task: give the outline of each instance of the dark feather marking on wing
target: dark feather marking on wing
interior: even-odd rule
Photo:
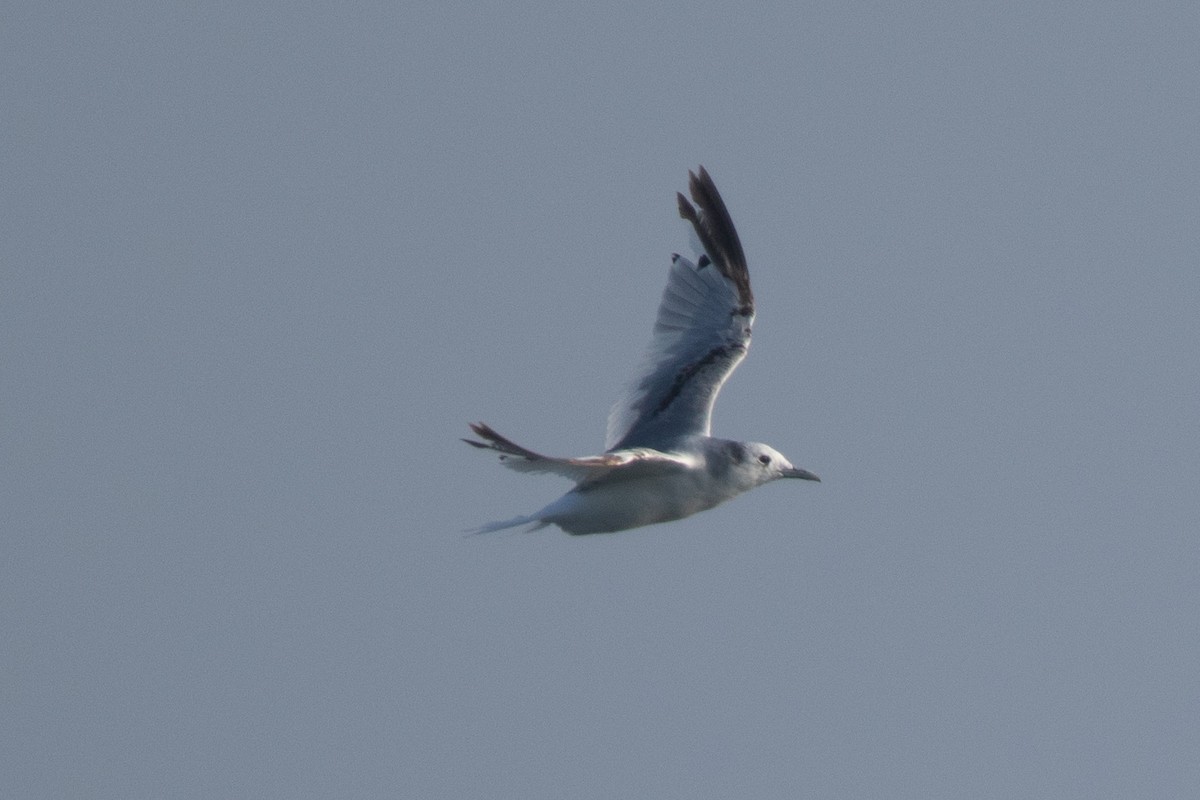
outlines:
[[[653,414],[657,415],[669,407],[674,400],[680,395],[688,382],[705,368],[727,357],[731,357],[739,351],[745,351],[745,345],[738,343],[725,345],[712,349],[701,359],[682,368],[676,376],[671,386],[655,408]]]
[[[692,205],[681,193],[676,194],[680,216],[691,223],[706,252],[715,262],[721,274],[731,281],[737,290],[742,307],[753,310],[753,299],[744,250],[726,206],[710,176],[704,168],[700,166],[698,175],[689,171],[689,191],[696,206]]]
[[[462,441],[476,448],[493,450],[501,453],[500,457],[503,461],[509,456],[515,456],[531,462],[549,460],[547,457],[516,444],[500,434],[484,423],[470,423],[471,430],[486,441],[480,442],[468,439],[462,439]]]

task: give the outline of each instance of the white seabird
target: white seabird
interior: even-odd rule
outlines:
[[[710,436],[712,410],[721,386],[747,354],[755,311],[744,251],[725,204],[705,168],[689,174],[689,188],[693,203],[677,193],[680,216],[691,223],[705,252],[694,263],[674,253],[644,369],[610,413],[605,453],[575,458],[548,457],[519,446],[481,422],[470,427],[484,441],[462,440],[475,447],[497,451],[503,464],[520,472],[551,473],[576,481],[577,486],[536,513],[480,526],[478,534],[528,524],[533,531],[552,524],[571,534],[609,533],[682,518],[715,506],[753,488],[784,477],[820,481],[814,473],[793,466],[782,454],[766,444],[721,439]]]

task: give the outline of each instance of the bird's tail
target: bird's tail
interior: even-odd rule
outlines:
[[[491,522],[465,532],[472,535],[487,533],[528,524],[532,525],[527,531],[534,531],[546,527],[549,523],[534,515],[522,516],[503,521]]]

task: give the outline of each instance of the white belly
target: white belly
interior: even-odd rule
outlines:
[[[679,519],[713,507],[737,494],[719,490],[702,471],[668,476],[656,476],[652,478],[628,480],[589,486],[569,492],[534,516],[545,522],[555,524],[568,533],[578,534],[612,532]]]

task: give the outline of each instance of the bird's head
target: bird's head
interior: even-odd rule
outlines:
[[[749,472],[755,485],[761,485],[782,478],[794,478],[819,482],[820,478],[810,471],[793,466],[789,460],[772,447],[759,443],[742,443],[741,462],[741,469]]]

